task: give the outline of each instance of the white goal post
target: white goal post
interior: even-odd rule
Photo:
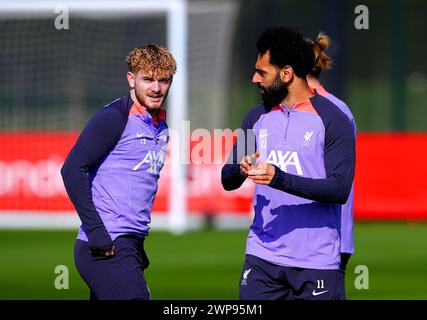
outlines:
[[[95,1],[69,0],[54,1],[50,0],[39,1],[25,0],[18,1],[0,2],[0,19],[47,17],[55,18],[55,10],[58,6],[68,8],[71,21],[73,17],[96,18],[115,18],[131,16],[156,15],[166,15],[167,27],[167,40],[168,48],[176,59],[179,69],[175,76],[168,100],[170,107],[168,125],[180,132],[182,120],[187,119],[188,92],[187,85],[188,81],[187,46],[187,0],[135,0],[113,1],[109,0]],[[185,231],[186,223],[186,204],[185,200],[186,180],[186,168],[182,161],[172,161],[172,166],[169,203],[169,227],[172,232],[179,233]],[[179,141],[175,139],[171,148],[173,153],[171,156],[175,159],[179,157]],[[188,156],[182,153],[181,157]]]
[[[188,130],[222,128],[226,120],[227,94],[229,90],[232,42],[239,1],[233,0],[206,1],[201,0],[14,0],[0,2],[0,29],[2,72],[0,76],[0,129],[6,131],[44,130],[73,132],[80,129],[87,121],[87,116],[106,102],[105,98],[119,97],[129,87],[120,76],[126,68],[122,62],[128,50],[141,43],[154,42],[165,43],[177,61],[178,67],[167,103],[168,111],[168,126],[179,135],[179,139],[171,139],[171,151],[165,176],[169,176],[169,183],[159,188],[162,201],[167,198],[167,214],[153,214],[152,229],[166,229],[178,234],[203,225],[203,215],[188,215],[187,194],[191,196],[194,189],[187,179],[189,141]],[[32,191],[29,196],[36,196],[40,201],[36,211],[26,210],[15,195],[23,191],[28,182],[25,173],[37,163],[24,159],[4,164],[10,177],[8,188],[16,204],[11,211],[3,209],[0,213],[0,228],[75,228],[80,223],[78,216],[62,211],[52,214],[42,210],[44,198]],[[66,10],[69,30],[56,30],[58,18]],[[54,194],[64,199],[65,191],[60,180]],[[58,169],[58,176],[49,175],[49,179],[61,180]],[[27,166],[25,170],[16,169],[23,164]],[[31,81],[25,81],[28,73]]]

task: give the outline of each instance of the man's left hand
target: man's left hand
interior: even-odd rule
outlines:
[[[249,170],[248,174],[248,178],[252,180],[254,183],[258,184],[269,185],[273,178],[275,174],[275,166],[268,164],[264,161],[254,166]]]

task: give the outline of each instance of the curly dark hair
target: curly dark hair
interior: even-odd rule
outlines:
[[[299,29],[284,27],[272,27],[265,30],[258,38],[256,46],[259,54],[264,55],[268,50],[270,53],[270,63],[280,68],[282,68],[288,65],[292,67],[296,75],[301,78],[306,76],[312,69],[314,64],[314,56],[312,47],[307,44]]]

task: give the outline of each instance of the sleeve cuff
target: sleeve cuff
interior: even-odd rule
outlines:
[[[270,187],[281,190],[284,186],[286,181],[286,173],[284,172],[279,168],[275,165],[273,165],[275,168],[275,173],[269,185]]]
[[[103,250],[103,251],[112,249],[113,244],[112,240],[105,227],[106,226],[101,226],[94,229],[90,232],[88,234],[88,238],[89,246],[91,250]]]

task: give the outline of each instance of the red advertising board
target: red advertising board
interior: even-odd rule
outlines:
[[[355,218],[360,219],[403,219],[412,220],[427,219],[427,160],[427,134],[366,134],[358,134],[355,185]],[[0,133],[0,211],[37,211],[54,213],[74,210],[68,198],[60,175],[60,168],[77,137],[76,132],[6,132]],[[249,214],[251,210],[253,185],[248,181],[238,190],[231,192],[224,191],[221,186],[220,173],[224,156],[228,153],[230,144],[222,144],[220,149],[215,148],[213,138],[209,157],[216,160],[214,164],[194,163],[192,152],[204,152],[196,140],[191,142],[187,189],[189,212],[194,213],[204,213],[217,214],[233,212],[239,214]],[[170,182],[170,164],[167,162],[162,172],[153,212],[165,212],[168,208],[168,198]]]
[[[366,134],[358,134],[355,185],[355,217],[363,219],[409,219],[414,220],[427,219],[427,134],[418,134],[414,133],[408,134]]]

